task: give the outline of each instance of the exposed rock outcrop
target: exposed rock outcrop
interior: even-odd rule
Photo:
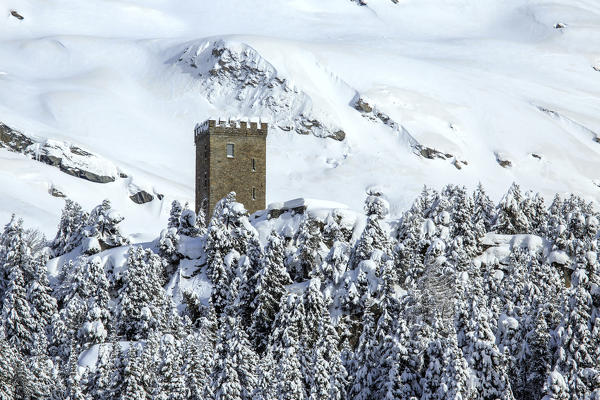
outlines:
[[[295,87],[253,48],[243,43],[238,43],[221,40],[204,42],[188,47],[175,62],[198,80],[200,92],[212,103],[221,108],[225,105],[235,108],[235,111],[224,110],[229,113],[237,113],[241,115],[254,115],[270,121],[271,126],[275,126],[284,131],[294,131],[300,134],[312,134],[318,137],[329,138],[341,141],[346,137],[344,131],[315,113],[311,97],[299,88]]]
[[[425,158],[432,159],[448,159],[453,157],[453,155],[448,153],[443,153],[435,149],[419,146],[419,154]]]
[[[23,152],[29,146],[35,143],[34,141],[22,133],[11,128],[1,122],[0,123],[0,147],[16,152]]]
[[[496,152],[495,154],[496,160],[499,165],[504,168],[511,168],[512,166],[512,162],[502,153]]]
[[[26,155],[36,160],[58,168],[63,172],[79,178],[98,183],[106,183],[115,181],[117,174],[117,169],[111,162],[84,150],[79,147],[67,143],[49,139],[45,140],[37,140],[9,127],[0,122],[0,146],[14,152],[18,152]]]
[[[150,202],[154,199],[154,196],[145,191],[142,190],[128,197],[135,203],[138,204],[144,204]]]
[[[600,135],[595,131],[582,124],[555,111],[542,106],[535,106],[538,110],[546,114],[560,123],[564,129],[580,134],[582,133],[588,135],[595,143],[600,143]]]
[[[0,148],[4,148],[10,151],[23,154],[37,161],[53,166],[65,173],[91,182],[103,184],[113,182],[118,178],[129,178],[129,198],[137,204],[143,204],[153,201],[155,196],[161,199],[165,196],[161,194],[153,195],[135,185],[130,177],[118,168],[111,162],[103,158],[70,143],[48,139],[43,140],[27,135],[0,122]],[[52,185],[48,190],[49,194],[55,197],[67,197],[64,190]]]
[[[92,154],[76,146],[48,139],[44,142],[34,144],[28,147],[24,153],[36,160],[57,167],[63,172],[76,177],[97,183],[106,183],[115,181],[116,173],[116,169],[111,163]]]
[[[469,164],[468,162],[456,159],[454,155],[442,152],[433,148],[424,146],[420,143],[400,124],[395,121],[386,114],[378,109],[377,106],[371,104],[357,93],[351,103],[354,108],[361,113],[363,117],[377,123],[381,123],[389,127],[407,140],[413,151],[417,155],[429,159],[453,159],[452,165],[459,169]]]
[[[11,10],[10,15],[19,20],[24,20],[24,18],[19,12],[15,10]]]
[[[453,165],[459,170],[460,170],[464,167],[468,165],[468,162],[466,161],[461,161],[455,158],[452,162]]]
[[[64,198],[68,197],[64,194],[62,190],[53,185],[49,188],[49,194],[53,196],[54,197]]]

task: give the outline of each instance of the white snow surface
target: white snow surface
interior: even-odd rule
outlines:
[[[100,344],[96,344],[81,353],[78,359],[78,366],[84,368],[88,368],[93,371],[96,367],[98,363],[98,359],[100,354],[103,349],[107,355],[106,350],[110,351],[109,345],[113,345],[110,343],[102,343]],[[119,341],[118,344],[122,353],[127,352],[132,345],[135,345],[139,342]]]
[[[391,218],[400,215],[424,184],[438,187],[449,182],[474,187],[480,180],[497,201],[512,181],[547,195],[570,191],[594,200],[599,196],[600,144],[594,141],[600,131],[600,72],[592,67],[600,65],[600,3],[587,0],[404,0],[370,0],[364,8],[348,0],[225,0],[221,1],[97,0],[5,0],[0,3],[0,122],[42,140],[71,143],[96,154],[104,170],[124,172],[128,177],[104,184],[87,182],[24,156],[0,149],[0,221],[7,221],[12,211],[25,217],[28,225],[40,226],[47,235],[54,235],[64,200],[50,196],[48,188],[57,187],[89,210],[107,197],[125,217],[124,230],[141,238],[155,237],[166,224],[170,202],[175,198],[193,203],[194,167],[193,128],[211,115],[264,118],[273,122],[267,142],[267,203],[303,197],[342,203],[357,211],[362,208],[366,188],[377,184],[392,203]],[[206,76],[220,62],[210,49],[216,45],[226,49],[237,69]],[[392,120],[385,125],[356,110],[353,103],[359,96]],[[414,143],[450,154],[453,158],[430,160],[413,154]],[[141,206],[130,201],[131,187],[165,195]],[[345,131],[344,141],[320,138],[324,129]],[[293,129],[315,119],[314,135],[299,135]],[[13,8],[25,17],[21,22],[9,14]],[[496,158],[511,161],[511,168],[500,167]],[[452,165],[453,160],[467,161],[460,170]],[[567,25],[563,30],[552,28],[559,20]]]
[[[484,252],[473,260],[476,266],[485,265],[509,264],[510,260],[510,255],[518,249],[525,250],[533,254],[541,254],[549,262],[566,263],[569,258],[564,252],[551,251],[552,243],[540,236],[529,234],[506,235],[493,233],[487,233],[481,242],[486,248]],[[503,277],[503,273],[498,271],[497,279],[501,280]]]

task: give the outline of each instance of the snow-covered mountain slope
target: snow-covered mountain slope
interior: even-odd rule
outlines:
[[[571,191],[596,200],[600,194],[600,19],[600,4],[587,0],[399,0],[367,0],[364,5],[348,0],[198,1],[76,0],[5,0],[0,3],[0,122],[41,142],[83,149],[119,172],[110,183],[98,183],[76,177],[25,155],[0,148],[0,221],[14,211],[52,235],[64,200],[51,196],[53,186],[88,209],[108,197],[126,218],[123,226],[128,232],[154,233],[164,225],[172,198],[193,202],[194,156],[192,133],[195,124],[211,116],[259,116],[273,123],[268,143],[268,203],[302,196],[346,203],[360,209],[366,186],[379,185],[398,208],[391,212],[396,216],[423,184],[438,186],[449,182],[473,186],[480,180],[497,199],[513,180],[545,194]],[[154,199],[139,205],[129,198],[143,190]]]

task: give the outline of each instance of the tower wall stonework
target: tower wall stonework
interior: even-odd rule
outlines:
[[[208,120],[198,125],[195,130],[196,156],[196,210],[199,210],[206,198],[205,211],[209,219],[216,203],[232,191],[236,192],[237,201],[244,204],[245,208],[251,213],[266,208],[266,139],[268,131],[267,124],[241,121],[226,121]],[[233,144],[234,152],[233,157],[227,157],[227,144]]]

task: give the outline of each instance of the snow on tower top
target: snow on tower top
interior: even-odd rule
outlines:
[[[196,135],[203,134],[221,134],[254,135],[267,135],[268,129],[268,124],[257,118],[226,119],[216,118],[210,118],[196,125],[195,131]]]

